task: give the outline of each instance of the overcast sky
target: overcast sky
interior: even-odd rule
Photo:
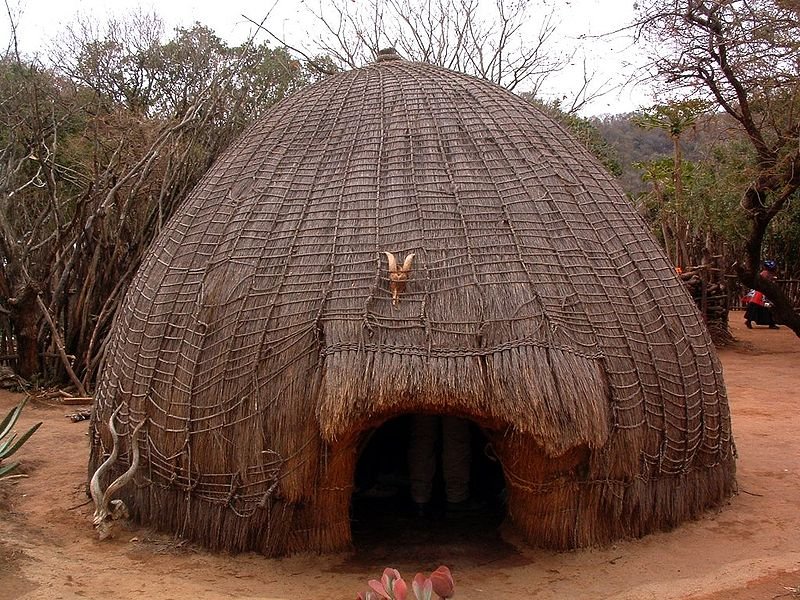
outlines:
[[[268,25],[274,31],[282,31],[288,42],[311,39],[315,36],[313,20],[303,17],[302,0],[168,0],[156,3],[151,0],[6,0],[17,23],[17,33],[22,52],[29,54],[42,48],[80,14],[89,15],[101,22],[109,16],[121,17],[138,7],[158,14],[168,26],[189,25],[196,21],[212,28],[221,37],[234,43],[244,40],[253,26],[243,15],[259,22],[269,11]],[[620,86],[631,77],[642,62],[628,35],[623,33],[609,36],[602,35],[622,28],[633,19],[633,0],[542,0],[556,3],[561,44],[566,48],[577,48],[579,52],[573,67],[553,78],[542,92],[546,97],[571,96],[582,81],[584,55],[589,72],[596,72],[595,81],[611,80]],[[654,103],[646,87],[627,85],[596,100],[584,110],[583,115],[627,112]],[[1,39],[10,40],[9,20],[5,16],[0,27]],[[533,22],[536,18],[537,11],[535,6],[529,13]],[[490,6],[494,0],[485,0]]]

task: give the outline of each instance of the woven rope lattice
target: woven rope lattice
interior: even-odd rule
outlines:
[[[553,457],[580,446],[593,449],[590,479],[623,485],[715,469],[724,464],[731,477],[732,439],[721,369],[695,306],[635,211],[601,167],[566,132],[526,102],[491,84],[424,64],[387,60],[332,77],[291,97],[248,132],[218,161],[172,220],[146,258],[115,323],[97,396],[97,416],[102,421],[123,402],[121,431],[147,417],[149,421],[140,438],[145,462],[136,480],[155,513],[162,492],[178,503],[208,502],[242,517],[311,500],[324,474],[325,448],[360,424],[381,416],[425,410],[460,414],[526,435]],[[409,282],[394,306],[389,286],[386,252],[415,255]],[[94,454],[108,450],[102,427],[95,422]]]

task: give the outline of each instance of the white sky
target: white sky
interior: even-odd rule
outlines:
[[[210,27],[221,37],[231,42],[244,40],[252,26],[242,15],[260,21],[272,9],[267,23],[271,30],[283,33],[287,42],[300,47],[309,48],[304,42],[315,37],[313,21],[306,17],[300,0],[167,0],[156,3],[152,0],[5,0],[17,22],[17,35],[21,51],[30,54],[42,49],[80,14],[89,15],[101,23],[109,16],[121,17],[138,7],[159,15],[168,27],[191,24],[196,21]],[[583,76],[583,56],[589,72],[596,72],[595,82],[610,80],[620,86],[618,90],[597,99],[581,111],[584,115],[628,112],[654,103],[649,90],[642,86],[621,86],[635,74],[643,60],[631,44],[630,37],[624,34],[613,35],[600,39],[596,37],[622,28],[633,19],[633,0],[550,0],[556,2],[559,25],[559,42],[566,48],[578,48],[578,53],[573,67],[551,78],[542,92],[547,97],[571,96],[580,86]],[[7,16],[0,20],[0,41],[10,40],[9,20]],[[537,12],[535,5],[529,13],[534,20]],[[538,24],[531,22],[534,32]],[[491,6],[494,0],[484,0]]]

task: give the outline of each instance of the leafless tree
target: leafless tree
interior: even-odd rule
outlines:
[[[759,275],[763,242],[771,221],[793,201],[797,202],[800,185],[800,4],[794,0],[646,0],[639,8],[639,33],[652,52],[655,75],[671,92],[688,94],[708,100],[732,117],[745,134],[752,153],[750,183],[741,192],[741,206],[750,221],[750,232],[745,244],[745,257],[735,266],[741,283],[765,293],[773,301],[775,314],[800,337],[800,316],[779,287]]]
[[[529,0],[496,0],[491,4],[477,0],[370,0],[355,2],[348,0],[320,1],[317,9],[309,8],[324,32],[315,39],[320,52],[331,57],[338,68],[355,68],[374,60],[379,49],[393,47],[407,59],[427,62],[483,78],[512,90],[523,85],[535,94],[547,77],[564,68],[573,55],[558,49],[553,44],[558,24],[554,8]],[[535,17],[531,14],[534,6],[540,9]]]
[[[47,364],[61,365],[79,389],[90,386],[99,364],[106,333],[128,285],[148,247],[170,215],[228,143],[266,107],[307,80],[299,62],[284,52],[249,42],[231,49],[202,25],[179,31],[165,44],[157,18],[134,18],[124,23],[113,22],[104,30],[83,27],[72,29],[50,67],[9,53],[0,60],[0,306],[14,329],[18,371],[25,377],[40,375]]]

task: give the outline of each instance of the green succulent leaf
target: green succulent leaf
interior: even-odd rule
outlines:
[[[0,440],[4,439],[10,432],[12,430],[18,419],[22,409],[27,402],[27,398],[21,401],[20,404],[9,412],[0,424]]]
[[[42,424],[42,421],[33,426],[26,432],[22,435],[16,443],[8,447],[14,440],[16,436],[12,436],[10,440],[0,448],[0,461],[11,456],[29,439]]]
[[[16,434],[12,434],[9,439],[4,441],[0,442],[0,461],[7,455],[5,453],[7,448],[9,448],[16,438]]]
[[[17,467],[19,463],[15,462],[16,463],[11,463],[6,465],[0,466],[0,479],[9,474]]]
[[[42,422],[37,423],[20,436],[13,431],[23,408],[27,402],[27,398],[25,398],[4,417],[0,423],[0,478],[6,476],[14,470],[18,466],[18,462],[2,465],[3,460],[15,454],[42,424]]]

